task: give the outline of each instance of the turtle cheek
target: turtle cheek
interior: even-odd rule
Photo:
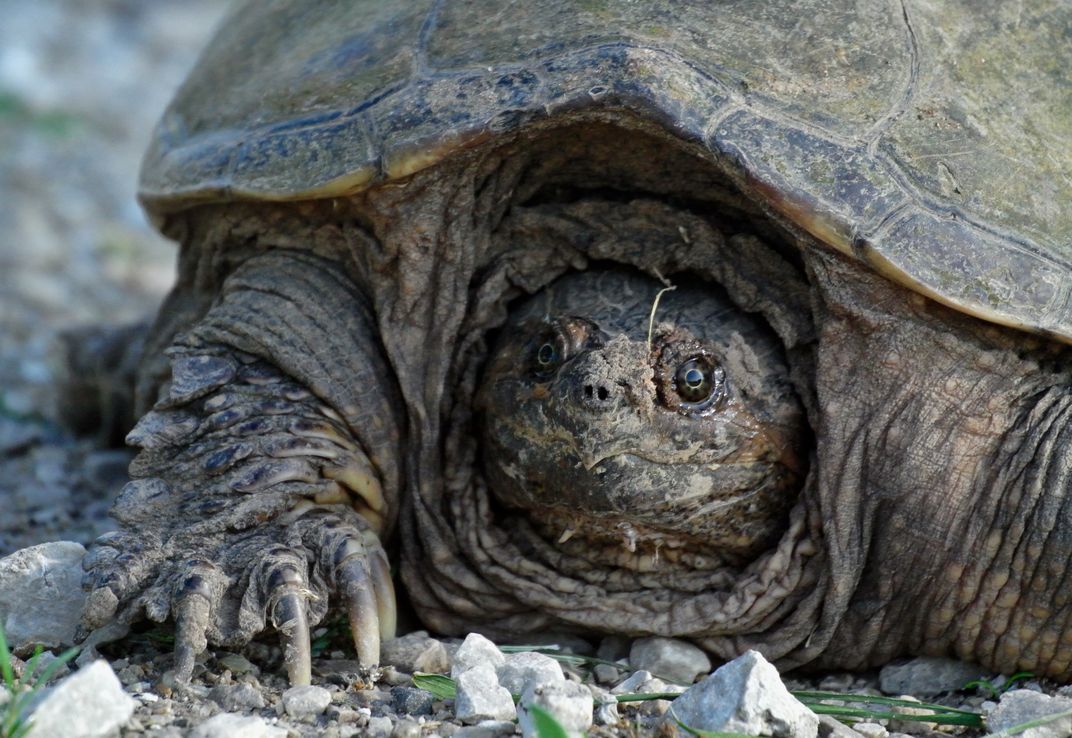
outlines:
[[[478,414],[481,453],[485,477],[492,492],[503,502],[512,507],[531,507],[542,495],[544,487],[533,470],[543,469],[547,461],[545,457],[548,447],[547,422],[543,407],[548,397],[547,385],[512,377],[505,377],[488,374],[474,404]]]

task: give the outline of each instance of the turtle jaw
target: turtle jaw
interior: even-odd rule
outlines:
[[[770,454],[753,449],[721,460],[697,459],[702,453],[652,447],[622,439],[599,442],[594,428],[588,432],[566,433],[559,427],[548,428],[540,443],[534,443],[523,413],[492,423],[486,436],[485,472],[491,491],[508,508],[521,511],[548,539],[563,542],[575,537],[598,545],[651,552],[686,547],[727,561],[742,562],[769,548],[783,532],[785,517],[795,498],[801,478],[794,464],[785,463],[786,458],[796,459],[781,448]]]

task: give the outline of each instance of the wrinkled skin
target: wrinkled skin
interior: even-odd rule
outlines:
[[[482,422],[482,453],[489,490],[507,507],[521,510],[554,542],[577,537],[590,547],[593,558],[604,547],[607,559],[644,562],[664,555],[673,561],[681,556],[740,562],[755,556],[776,542],[803,478],[800,460],[805,448],[802,407],[792,392],[780,345],[767,327],[741,313],[729,300],[711,288],[692,286],[664,292],[651,320],[649,314],[662,285],[652,279],[616,272],[592,271],[566,277],[513,311],[483,375],[476,403]]]
[[[195,654],[209,643],[236,646],[265,631],[280,631],[292,681],[309,680],[308,630],[334,607],[349,613],[361,661],[376,664],[379,639],[391,635],[395,603],[381,542],[398,541],[400,578],[422,621],[443,633],[477,629],[499,638],[549,630],[686,637],[724,658],[755,647],[783,665],[867,668],[906,653],[955,655],[1001,671],[1028,669],[1059,678],[1072,677],[1069,499],[1072,402],[1067,348],[955,312],[901,287],[772,217],[713,168],[711,160],[643,122],[580,118],[549,124],[352,199],[290,205],[206,206],[170,216],[163,228],[184,243],[180,279],[150,335],[139,381],[145,414],[130,439],[142,448],[115,511],[122,530],[99,541],[86,557],[87,627],[104,629],[145,617],[175,621],[178,676],[189,676]],[[566,453],[593,458],[585,433],[610,441],[605,428],[575,426],[577,407],[615,388],[582,379],[588,368],[635,391],[616,426],[636,438],[641,419],[663,437],[715,439],[706,465],[744,454],[771,465],[744,483],[762,490],[756,508],[686,523],[657,509],[628,517],[621,510],[640,488],[584,482],[581,490],[525,487],[499,457],[547,454],[547,431],[569,427]],[[599,271],[611,263],[666,277],[680,288],[663,296],[646,349],[655,282],[616,317],[548,286],[567,271]],[[666,373],[698,344],[723,368],[727,400],[699,419],[669,411]],[[567,332],[594,323],[599,332],[543,383],[519,379],[535,316]],[[533,414],[544,384],[547,424],[516,422],[501,383],[525,385],[515,404]],[[693,309],[726,316],[725,330],[685,315]],[[574,500],[575,520],[557,515],[557,500]],[[518,429],[536,428],[540,443],[521,443]]]

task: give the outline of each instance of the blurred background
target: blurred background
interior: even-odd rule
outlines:
[[[0,412],[21,416],[51,413],[50,344],[54,330],[89,323],[115,323],[140,319],[151,313],[172,280],[175,249],[151,231],[135,199],[138,166],[153,126],[223,12],[221,0],[0,0]]]
[[[155,122],[224,12],[222,0],[0,0],[0,509],[0,554],[30,543],[62,537],[84,542],[109,523],[104,513],[125,467],[125,456],[71,441],[55,426],[58,332],[83,325],[130,322],[150,317],[173,279],[176,248],[152,232],[135,198],[138,166]]]

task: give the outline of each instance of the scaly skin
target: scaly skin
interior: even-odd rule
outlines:
[[[597,186],[607,171],[648,172],[641,189],[670,184],[704,194],[710,181],[667,152],[595,130],[551,138],[528,160],[473,157],[349,203],[208,210],[175,221],[175,234],[187,244],[172,325],[190,329],[183,336],[155,330],[153,341],[170,342],[179,398],[166,393],[135,435],[147,442],[134,483],[117,508],[124,530],[90,553],[91,621],[176,615],[182,667],[202,642],[238,643],[279,620],[300,633],[302,606],[313,623],[331,598],[350,604],[366,587],[338,595],[353,578],[338,575],[334,554],[354,552],[371,522],[329,493],[323,513],[300,504],[330,486],[334,461],[311,453],[277,459],[261,441],[219,481],[203,467],[209,456],[245,442],[228,429],[202,436],[217,396],[229,395],[259,417],[326,424],[326,449],[343,455],[349,480],[378,478],[389,523],[401,505],[401,574],[420,617],[435,630],[520,636],[540,629],[672,635],[693,640],[722,657],[755,647],[784,666],[866,667],[911,653],[954,654],[1002,671],[1024,668],[1069,679],[1069,487],[1069,350],[944,309],[804,237],[778,242],[771,224],[749,231],[747,209],[721,221],[722,204],[680,206],[690,198],[600,199],[553,191],[527,205],[516,191],[535,192],[525,162],[562,160]],[[743,537],[767,547],[691,556],[696,531],[654,529],[664,545],[634,527],[636,551],[628,551],[628,531],[591,546],[592,524],[568,537],[563,519],[532,525],[531,500],[483,471],[479,427],[471,410],[488,356],[484,339],[507,318],[507,305],[523,292],[537,292],[564,271],[589,269],[601,261],[723,286],[733,305],[762,317],[775,333],[810,429],[806,475],[792,508],[766,507],[764,515],[785,522],[777,541],[765,523]],[[621,336],[606,341],[584,366],[602,371],[629,356]],[[260,372],[277,373],[300,394],[280,403]],[[735,385],[772,365],[762,358],[725,371]],[[671,314],[660,307],[652,342],[674,341]],[[629,318],[643,329],[644,357],[650,301]],[[217,364],[244,366],[229,380]],[[306,651],[290,638],[296,666]],[[359,614],[376,607],[358,596]]]
[[[172,378],[154,409],[141,419],[127,440],[142,449],[130,468],[133,480],[118,498],[114,511],[122,529],[99,539],[85,558],[87,588],[91,589],[85,617],[87,627],[101,627],[116,617],[125,624],[143,615],[158,622],[173,617],[176,624],[176,676],[188,680],[197,655],[208,643],[241,644],[270,625],[282,635],[289,678],[297,684],[310,682],[310,627],[324,618],[331,600],[340,600],[349,614],[357,655],[365,667],[378,664],[380,640],[395,635],[395,601],[389,566],[379,538],[393,521],[397,484],[398,421],[392,399],[397,396],[360,296],[337,267],[317,257],[282,252],[254,257],[227,279],[220,299],[204,318],[175,340],[170,351]]]
[[[1026,669],[1064,681],[1072,677],[1072,547],[1072,468],[1067,451],[1072,445],[1072,399],[1068,349],[953,312],[828,255],[817,253],[810,264],[822,303],[816,380],[819,405],[814,506],[832,555],[830,568],[841,582],[824,603],[838,618],[836,630],[809,645],[821,664],[860,669],[877,665],[904,653],[953,655],[1005,673]]]
[[[791,388],[781,348],[767,326],[741,312],[716,290],[691,284],[663,293],[653,315],[653,303],[662,285],[653,279],[625,272],[588,271],[564,278],[514,310],[484,374],[475,406],[481,415],[484,468],[491,491],[509,508],[518,510],[550,540],[563,543],[575,537],[591,549],[592,558],[642,562],[663,557],[742,563],[770,547],[780,536],[803,479],[801,455],[806,445],[803,410]]]

